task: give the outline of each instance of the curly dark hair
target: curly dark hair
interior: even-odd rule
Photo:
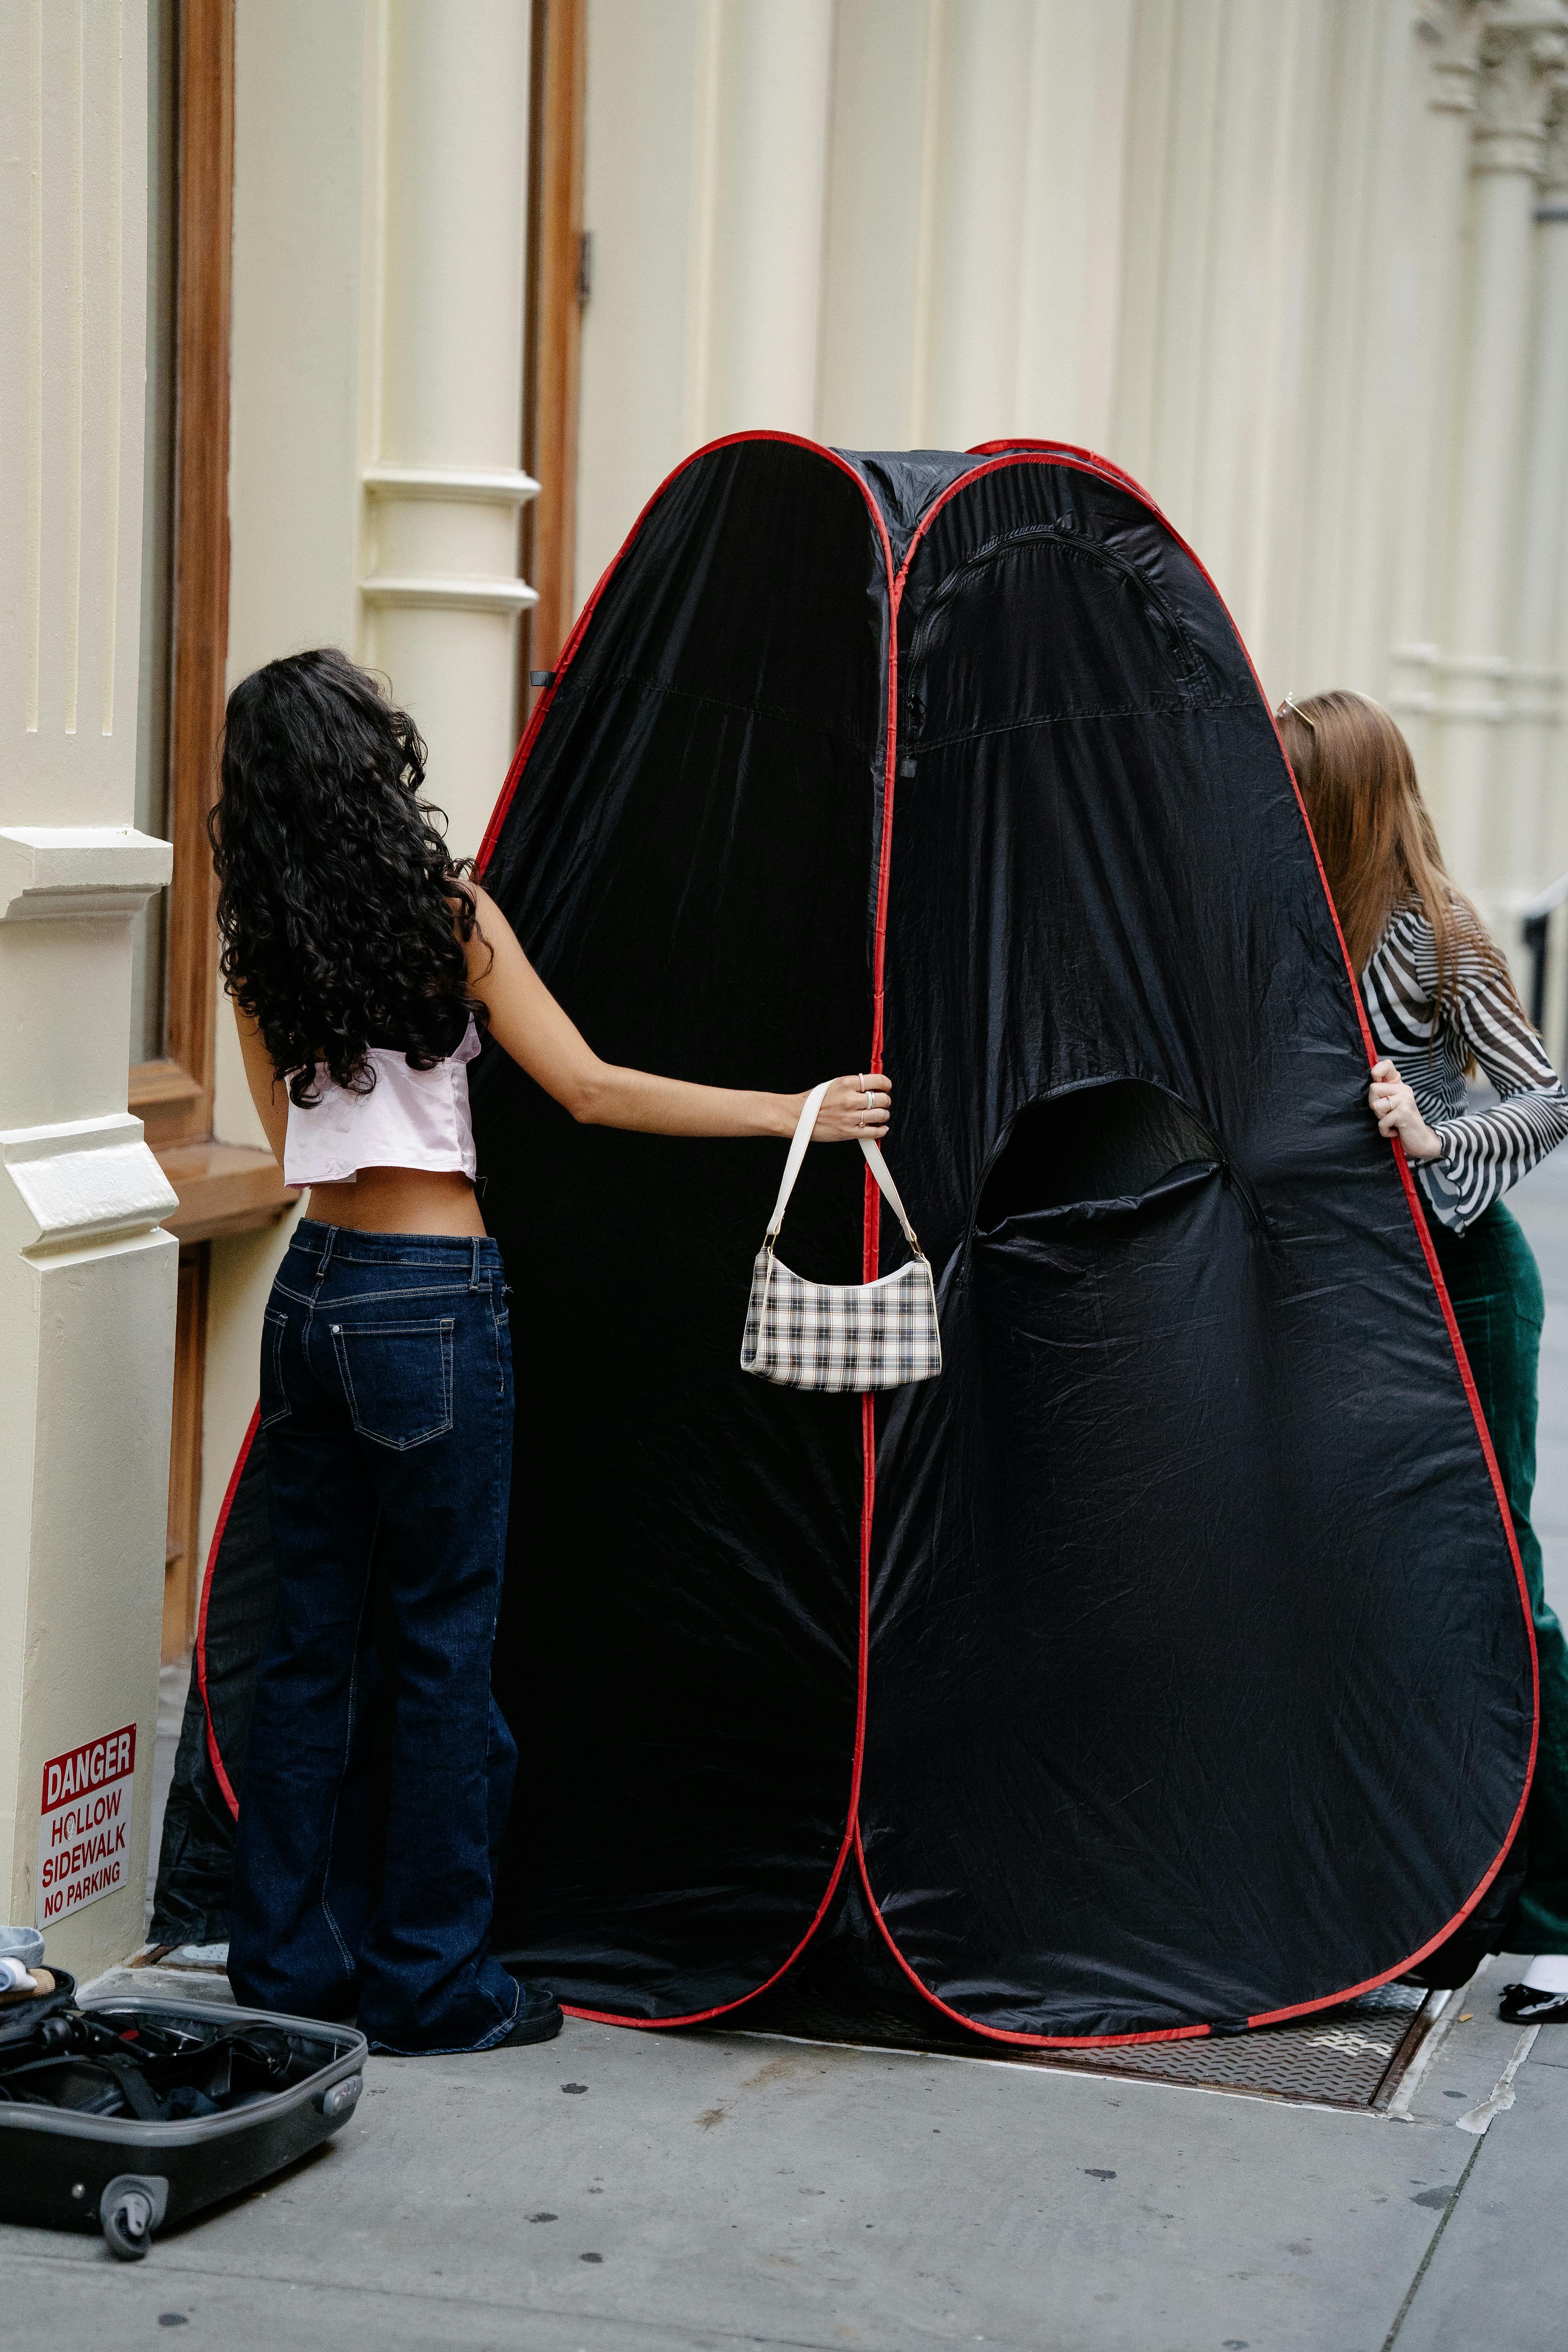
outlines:
[[[461,878],[471,862],[452,860],[437,822],[444,814],[421,798],[426,749],[410,716],[390,704],[374,677],[331,647],[284,656],[250,674],[229,695],[222,740],[219,796],[206,821],[220,887],[217,909],[223,979],[238,1006],[257,1023],[274,1067],[296,1106],[310,1107],[317,1064],[340,1086],[363,1094],[375,1083],[366,1049],[373,1044],[403,1048],[413,1069],[426,1070],[455,1050],[474,1003],[468,991],[465,944],[477,931],[474,903]]]

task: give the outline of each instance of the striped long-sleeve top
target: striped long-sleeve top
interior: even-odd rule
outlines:
[[[1433,928],[1418,903],[1397,908],[1363,975],[1363,989],[1374,1041],[1412,1088],[1421,1115],[1443,1144],[1441,1158],[1415,1169],[1433,1213],[1459,1234],[1568,1135],[1568,1097],[1539,1040],[1481,953],[1461,942],[1442,1005],[1438,1003],[1436,948]],[[1500,1098],[1497,1106],[1477,1113],[1468,1110],[1464,1070],[1471,1054]]]

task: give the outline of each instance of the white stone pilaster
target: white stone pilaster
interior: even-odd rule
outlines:
[[[930,301],[931,251],[944,0],[839,0],[836,13],[820,336],[817,435],[837,446],[866,448],[914,446],[924,432],[917,418],[917,346],[923,348]]]
[[[1021,428],[1016,415],[1032,84],[1040,27],[1029,0],[994,0],[981,11],[951,5],[944,14],[935,97],[940,110],[930,239],[929,292],[917,361],[923,394],[919,431],[936,446],[956,449]]]
[[[0,11],[0,171],[8,233],[0,247],[0,1906],[15,1920],[37,1916],[41,1770],[47,1759],[133,1725],[137,1742],[131,1822],[110,1890],[46,1927],[49,1959],[88,1977],[142,1941],[165,1544],[177,1246],[157,1225],[177,1204],[126,1108],[132,916],[169,876],[169,849],[133,832],[141,561],[147,97],[145,0],[37,0]]]
[[[1519,467],[1529,340],[1533,219],[1549,110],[1568,58],[1568,8],[1559,0],[1510,0],[1485,26],[1474,144],[1474,265],[1460,428],[1447,652],[1442,665],[1443,808],[1447,856],[1459,884],[1491,900],[1506,882],[1500,835],[1489,803],[1501,776],[1500,730],[1508,716],[1509,527]]]
[[[529,12],[512,0],[373,0],[372,144],[365,195],[376,255],[371,274],[362,587],[364,649],[416,717],[432,749],[429,791],[449,815],[448,838],[459,855],[475,851],[516,743],[517,615],[534,597],[519,574],[519,509],[535,488],[519,468],[527,219]]]
[[[1416,14],[1416,37],[1430,51],[1420,121],[1415,129],[1415,233],[1412,242],[1408,364],[1410,393],[1400,482],[1398,567],[1389,699],[1408,738],[1429,797],[1438,791],[1431,745],[1431,717],[1436,704],[1440,630],[1446,623],[1441,585],[1456,373],[1463,227],[1480,68],[1480,42],[1494,0],[1433,0]]]
[[[815,421],[834,10],[831,0],[726,0],[714,16],[700,79],[699,105],[712,116],[699,123],[706,170],[699,170],[693,193],[694,306],[688,389],[695,442],[723,433],[762,426],[811,435]]]
[[[1563,835],[1555,804],[1568,796],[1564,755],[1563,640],[1568,571],[1568,82],[1557,89],[1536,209],[1537,322],[1521,530],[1510,772],[1505,838],[1506,882],[1515,891],[1530,897],[1554,879]]]
[[[581,593],[599,575],[659,479],[695,446],[725,432],[762,426],[812,435],[817,414],[835,11],[826,0],[588,0],[584,223],[595,238],[593,297],[583,315],[577,569]],[[842,47],[850,54],[858,31],[876,47],[889,7],[846,0]]]

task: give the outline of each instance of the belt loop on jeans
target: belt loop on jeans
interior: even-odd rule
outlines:
[[[471,1240],[471,1262],[470,1279],[468,1286],[470,1293],[476,1293],[479,1287],[479,1263],[481,1244],[479,1238],[474,1236]]]
[[[318,1268],[318,1283],[324,1277],[331,1261],[338,1230],[335,1225],[329,1225]]]

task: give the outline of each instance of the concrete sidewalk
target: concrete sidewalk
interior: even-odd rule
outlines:
[[[730,2033],[642,2034],[572,2021],[555,2044],[469,2059],[370,2062],[365,2100],[336,2141],[264,2191],[161,2239],[142,2266],[118,2266],[98,2240],[0,2228],[0,2304],[7,2345],[97,2352],[185,2324],[224,2352],[282,2352],[323,2343],[411,2352],[437,2344],[515,2352],[673,2352],[751,2344],[891,2352],[979,2343],[1057,2352],[1553,2352],[1568,2344],[1560,2219],[1568,2177],[1568,2027],[1524,2036],[1496,2019],[1496,1989],[1523,1966],[1504,1958],[1448,2006],[1389,2114],[1355,2113],[988,2061],[853,2051]],[[1538,1516],[1556,1602],[1568,1602],[1568,1154],[1514,1194],[1549,1286]],[[227,1994],[222,1980],[142,1972],[141,1990]]]
[[[1555,2063],[1529,2053],[1508,2105],[1479,2137],[1473,2128],[1521,2043],[1483,1982],[1452,2000],[1405,2116],[1341,2112],[997,2063],[849,2051],[731,2033],[642,2034],[572,2021],[552,2045],[453,2060],[371,2060],[362,2107],[336,2141],[265,2190],[160,2239],[143,2266],[120,2267],[95,2239],[0,2229],[0,2293],[7,2343],[68,2352],[149,2340],[155,2327],[190,2323],[198,2340],[245,2352],[324,2344],[495,2347],[493,2352],[661,2352],[751,2343],[888,2352],[979,2343],[1063,2352],[1559,2352],[1564,2337],[1558,2221],[1568,2116],[1568,2034]]]

